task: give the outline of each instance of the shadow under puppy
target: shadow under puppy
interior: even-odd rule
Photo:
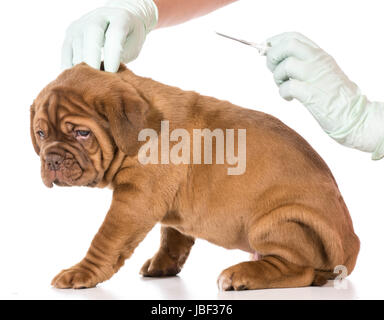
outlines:
[[[233,105],[228,102],[167,86],[147,78],[136,76],[122,65],[116,74],[95,70],[82,63],[64,72],[41,92],[31,107],[31,135],[35,150],[40,155],[42,178],[45,185],[107,187],[113,188],[113,200],[109,211],[83,260],[74,266],[59,273],[51,283],[58,288],[80,288],[91,287],[110,278],[119,269],[150,230],[158,223],[162,224],[160,247],[157,253],[142,266],[141,274],[145,276],[170,276],[179,273],[197,237],[229,249],[239,249],[260,255],[260,260],[243,262],[224,270],[219,277],[219,287],[223,290],[236,290],[321,285],[337,275],[332,272],[337,265],[344,265],[349,275],[354,268],[359,249],[359,240],[354,232],[349,213],[330,170],[320,157],[303,138],[272,116]],[[138,141],[139,132],[146,127],[155,130],[161,143],[161,123],[168,119],[170,130],[182,128],[192,135],[194,129],[246,129],[246,171],[239,175],[228,175],[229,164],[141,164],[138,154],[144,142]],[[212,155],[214,160],[216,155],[214,141]]]

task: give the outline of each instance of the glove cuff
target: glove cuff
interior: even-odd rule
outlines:
[[[156,5],[153,0],[108,0],[105,6],[107,7],[120,8],[125,9],[139,17],[142,21],[145,27],[147,34],[157,26],[158,20],[158,9]]]
[[[372,153],[372,160],[381,160],[384,156],[384,103],[370,102],[364,95],[359,95],[352,101],[347,109],[348,111],[348,121],[336,131],[332,132],[327,132],[330,136],[338,142],[346,146],[363,151]]]
[[[382,160],[380,159],[384,158],[384,138],[381,143],[380,142],[378,146],[372,155],[372,160]]]
[[[371,136],[376,136],[376,143],[375,148],[372,154],[372,160],[379,160],[384,158],[384,104],[381,102],[372,102],[368,104],[369,111],[369,116],[367,119],[367,125],[370,129]]]
[[[351,99],[347,102],[341,101],[340,105],[344,104],[347,105],[343,108],[339,108],[342,112],[341,117],[339,114],[338,116],[341,120],[339,126],[336,130],[324,130],[328,135],[339,143],[346,146],[368,152],[372,152],[373,148],[372,145],[370,151],[364,149],[364,140],[362,144],[361,139],[361,128],[365,121],[367,116],[367,109],[368,101],[366,97],[358,93],[355,97]],[[360,132],[356,133],[358,130]]]

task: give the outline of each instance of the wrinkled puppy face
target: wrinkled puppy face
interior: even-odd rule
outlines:
[[[55,184],[61,186],[96,186],[104,176],[104,165],[102,160],[105,154],[111,158],[113,143],[107,130],[107,125],[103,123],[102,118],[98,119],[97,114],[90,114],[91,109],[87,112],[86,106],[79,95],[75,94],[68,89],[56,88],[43,95],[43,99],[36,99],[31,111],[33,115],[31,132],[41,159],[41,174],[43,182],[47,187],[51,187]]]
[[[110,74],[92,69],[85,64],[81,64],[63,73],[43,90],[35,100],[31,108],[31,134],[33,145],[41,160],[41,175],[44,183],[48,188],[54,185],[63,186],[96,186],[100,183],[111,164],[118,149],[127,155],[133,155],[136,150],[137,133],[143,125],[144,114],[147,109],[146,104],[133,89],[116,74]]]
[[[81,121],[81,114],[70,111],[53,101],[58,98],[51,95],[51,101],[37,107],[34,119],[33,130],[34,137],[40,151],[42,180],[47,187],[52,187],[54,184],[62,186],[95,186],[101,178],[103,173],[102,167],[99,160],[102,156],[102,150],[89,125]]]

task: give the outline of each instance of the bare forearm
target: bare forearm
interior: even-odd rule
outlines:
[[[159,19],[157,27],[158,28],[170,26],[182,23],[195,18],[202,16],[222,7],[238,0],[154,0],[158,8],[159,14]]]

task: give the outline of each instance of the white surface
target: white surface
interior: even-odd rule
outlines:
[[[29,106],[39,91],[59,74],[60,50],[66,26],[73,20],[104,1],[93,0],[25,1],[2,1],[0,5],[1,48],[0,55],[1,124],[0,129],[1,148],[0,167],[2,171],[0,199],[0,298],[15,299],[31,298],[68,299],[113,299],[117,298],[140,299],[217,299],[267,299],[272,298],[327,299],[384,298],[384,280],[380,273],[384,266],[384,258],[382,252],[384,218],[383,197],[384,193],[383,162],[372,162],[369,155],[341,147],[326,136],[306,110],[297,102],[288,103],[281,99],[263,58],[252,49],[214,35],[215,30],[256,42],[283,31],[299,31],[311,38],[336,58],[342,68],[372,100],[384,100],[382,73],[384,69],[384,50],[382,16],[384,5],[381,0],[370,1],[326,0],[319,2],[295,0],[242,0],[211,15],[177,27],[155,31],[150,35],[138,60],[128,66],[138,74],[151,77],[159,81],[231,101],[236,104],[273,114],[304,136],[327,162],[334,174],[353,218],[355,229],[361,240],[361,250],[355,271],[348,279],[348,289],[334,289],[331,282],[327,287],[223,293],[217,291],[216,278],[224,268],[247,259],[248,255],[239,251],[230,251],[211,245],[204,241],[198,241],[180,276],[172,279],[143,279],[138,274],[140,267],[157,249],[159,242],[158,227],[151,232],[122,269],[109,281],[94,289],[76,291],[51,289],[50,281],[59,271],[79,261],[84,255],[108,208],[111,196],[110,190],[78,188],[45,188],[40,178],[40,164],[29,139]],[[368,46],[358,46],[363,40]]]

